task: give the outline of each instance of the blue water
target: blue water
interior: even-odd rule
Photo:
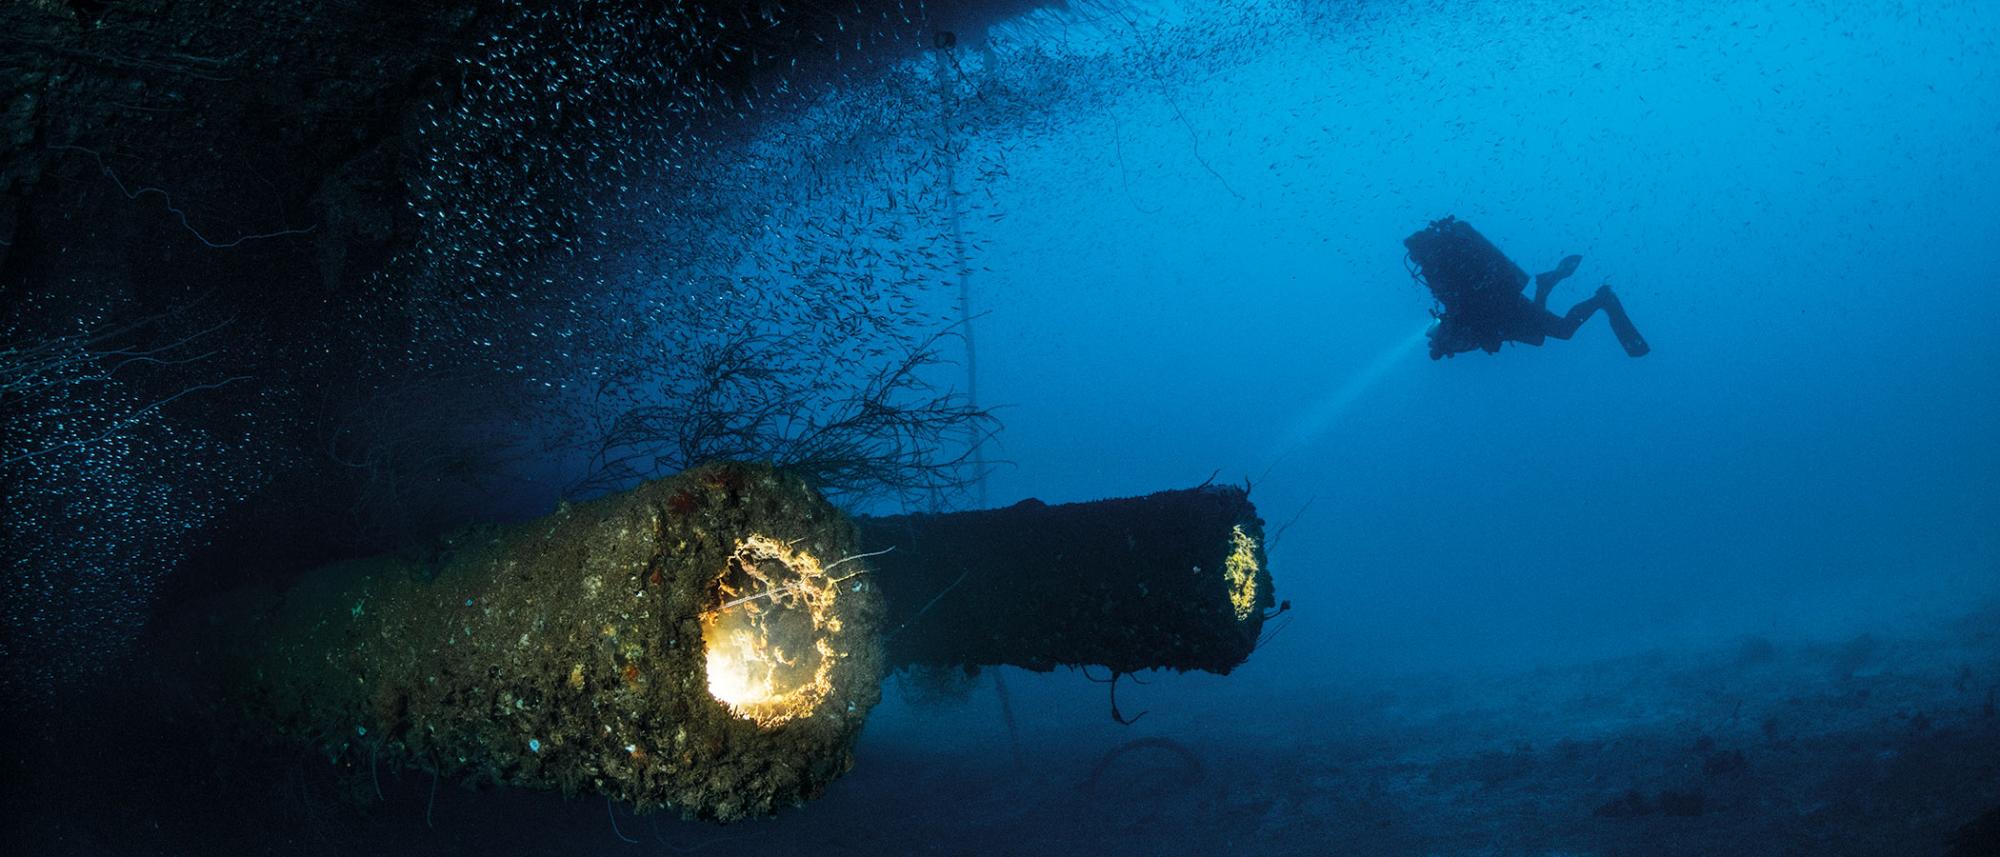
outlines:
[[[1898,11],[1869,4],[1487,4],[1444,12],[1377,3],[1302,25],[1278,13],[1212,67],[1143,74],[1104,104],[1012,138],[1003,227],[992,232],[991,275],[980,275],[982,395],[1009,405],[994,498],[1077,499],[1202,480],[1212,468],[1253,481],[1265,516],[1279,523],[1313,502],[1274,554],[1284,592],[1303,606],[1295,635],[1411,661],[1610,652],[1743,632],[1824,634],[1959,603],[1996,588],[1996,406],[1993,274],[1996,124],[1992,12],[1975,3]],[[1401,237],[1448,213],[1470,221],[1530,273],[1580,252],[1584,263],[1550,300],[1558,311],[1609,281],[1656,350],[1639,361],[1623,356],[1600,318],[1569,341],[1431,363],[1411,338],[1430,303],[1403,272]]]
[[[1995,12],[1980,4],[1389,4],[1257,11],[1208,31],[1201,9],[1024,28],[1021,39],[1104,40],[1129,53],[1104,99],[987,143],[1008,149],[996,225],[975,279],[981,396],[1007,407],[992,499],[1077,500],[1218,478],[1247,480],[1272,529],[1297,517],[1270,552],[1279,593],[1296,605],[1295,622],[1228,680],[1193,677],[1125,691],[1121,704],[1155,709],[1139,731],[1288,760],[1308,770],[1242,777],[1234,789],[1294,787],[1312,796],[1256,805],[1232,847],[1282,853],[1898,853],[1942,853],[1941,836],[1914,827],[1888,839],[1840,837],[1883,824],[1778,793],[1894,788],[1879,773],[1837,786],[1766,760],[1755,788],[1710,793],[1710,825],[1626,828],[1565,819],[1555,793],[1625,788],[1601,769],[1570,780],[1534,767],[1518,803],[1501,783],[1462,787],[1424,766],[1444,758],[1628,732],[1674,746],[1635,767],[1697,765],[1683,749],[1748,698],[1726,669],[1661,667],[1706,651],[1725,662],[1747,634],[1798,646],[1920,630],[1975,613],[2000,591],[2000,386],[1995,381],[1996,162]],[[1570,341],[1429,361],[1420,338],[1430,298],[1404,273],[1401,238],[1447,213],[1470,221],[1530,273],[1579,252],[1583,265],[1550,301],[1558,311],[1610,282],[1655,350],[1628,359],[1599,318]],[[1103,689],[1067,678],[1010,677],[1044,740],[1091,760],[1135,731],[1087,720]],[[1138,800],[1105,811],[1122,834],[1086,842],[1115,853],[1177,853],[1232,806],[1219,796],[1207,804]],[[872,727],[883,745],[930,747],[964,731],[999,742],[996,703],[973,701],[949,722],[887,704]],[[1819,666],[1761,679],[1769,703],[1815,697]],[[1387,745],[1411,768],[1384,781],[1323,772],[1359,765]],[[1383,808],[1439,805],[1395,796],[1428,792],[1449,810],[1413,821]],[[1895,724],[1927,703],[1906,698],[1863,722]],[[1401,693],[1426,699],[1350,706],[1350,695]],[[1611,715],[1576,698],[1625,697],[1633,709]],[[1981,759],[1995,759],[1993,731],[1975,718]],[[1902,753],[1871,731],[1866,752]],[[1948,780],[1947,766],[1929,758],[1913,766]],[[1157,822],[1180,811],[1205,821]]]

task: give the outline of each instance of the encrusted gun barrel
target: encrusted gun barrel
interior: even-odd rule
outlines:
[[[1258,518],[1243,489],[1215,485],[1136,498],[1052,506],[1032,501],[989,511],[850,520],[797,477],[763,465],[710,465],[522,524],[470,529],[420,549],[334,565],[311,572],[286,591],[239,591],[183,617],[172,669],[223,672],[229,694],[249,713],[351,765],[406,765],[464,781],[607,795],[645,809],[672,808],[693,817],[734,822],[812,798],[852,765],[852,748],[889,666],[1102,665],[1123,673],[1152,669],[1230,671],[1253,650],[1273,596]]]
[[[233,641],[231,685],[251,712],[346,758],[418,767],[465,780],[603,794],[643,809],[671,807],[691,816],[731,822],[814,797],[852,765],[852,746],[878,695],[884,669],[880,646],[882,607],[849,520],[799,479],[760,465],[707,466],[516,526],[470,530],[423,552],[384,556],[319,570],[288,591],[245,609],[225,632]]]
[[[1250,656],[1274,597],[1263,544],[1263,526],[1243,487],[1208,485],[1141,497],[1059,505],[1030,500],[1000,509],[859,519],[864,550],[895,549],[873,559],[873,570],[889,600],[887,656],[892,667],[1008,665],[1044,671],[1060,666],[1102,665],[1124,674],[1148,669],[1201,670],[1226,674]]]

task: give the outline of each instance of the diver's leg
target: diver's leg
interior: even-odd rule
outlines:
[[[1632,323],[1615,294],[1606,285],[1600,287],[1594,295],[1571,308],[1567,314],[1559,318],[1545,312],[1548,337],[1567,340],[1594,313],[1600,310],[1605,312],[1615,335],[1627,354],[1632,357],[1645,356],[1651,349]]]
[[[1578,328],[1591,316],[1605,306],[1604,293],[1601,289],[1599,293],[1573,306],[1564,316],[1558,317],[1544,310],[1546,325],[1545,332],[1548,337],[1565,340],[1570,339]]]
[[[1536,307],[1545,309],[1548,296],[1557,284],[1574,273],[1581,260],[1581,255],[1571,255],[1561,260],[1555,269],[1535,276],[1536,291],[1534,302]]]

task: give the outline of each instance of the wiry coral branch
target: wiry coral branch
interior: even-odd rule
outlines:
[[[991,412],[972,406],[951,390],[938,388],[923,378],[925,369],[943,362],[937,348],[950,334],[937,334],[915,344],[902,358],[880,367],[844,394],[834,378],[799,384],[796,361],[802,358],[780,335],[747,333],[708,348],[691,375],[664,383],[648,403],[635,404],[612,417],[592,458],[589,474],[572,488],[572,494],[596,494],[647,478],[717,460],[769,460],[800,473],[821,490],[853,496],[958,494],[976,478],[971,452],[990,436],[997,423]]]

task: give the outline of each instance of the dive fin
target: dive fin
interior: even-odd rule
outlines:
[[[1599,288],[1597,295],[1603,301],[1602,307],[1606,314],[1615,336],[1627,354],[1635,358],[1644,356],[1650,352],[1650,346],[1636,328],[1625,311],[1620,301],[1607,285]]]
[[[1573,274],[1579,265],[1582,257],[1578,255],[1571,255],[1562,259],[1554,270],[1535,275],[1535,280],[1538,289],[1544,289],[1551,288],[1562,280],[1567,278]]]
[[[1581,262],[1581,255],[1571,255],[1562,259],[1555,269],[1535,275],[1537,303],[1544,304],[1548,295],[1556,285],[1573,274]]]

